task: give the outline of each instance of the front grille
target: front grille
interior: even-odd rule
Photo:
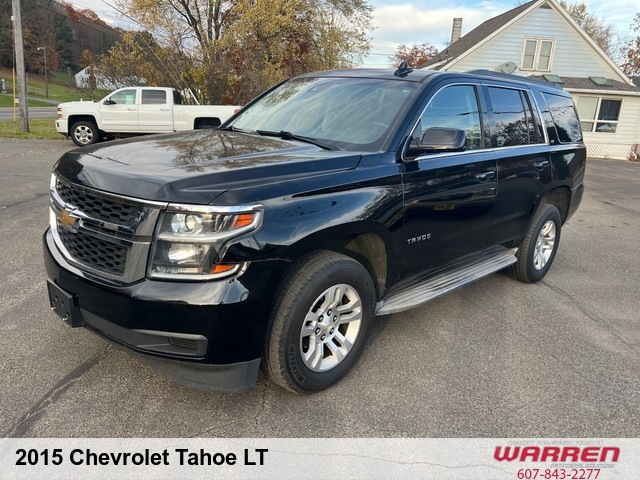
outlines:
[[[156,222],[161,210],[167,205],[156,202],[152,202],[110,194],[84,187],[74,185],[55,177],[51,186],[52,230],[55,242],[68,261],[77,267],[89,271],[95,275],[125,283],[135,282],[146,275],[146,263]]]
[[[120,276],[124,274],[127,254],[127,248],[121,245],[109,242],[78,232],[75,233],[65,229],[58,225],[58,233],[61,241],[64,247],[75,260],[85,265],[100,271],[114,275]]]
[[[135,204],[117,201],[99,196],[90,192],[72,187],[57,180],[56,187],[58,194],[63,201],[67,204],[75,207],[86,215],[91,218],[125,226],[132,228],[136,226],[140,219],[143,207]]]

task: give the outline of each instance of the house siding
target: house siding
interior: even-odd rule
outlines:
[[[87,67],[74,75],[76,87],[79,88],[91,88],[90,81],[90,73],[89,71],[90,67]],[[98,74],[95,75],[96,83],[96,88],[106,90],[114,90],[120,87],[102,76]]]
[[[621,107],[618,124],[615,133],[584,132],[584,140],[587,145],[587,152],[589,156],[601,158],[624,159],[628,159],[634,156],[630,153],[634,148],[634,146],[640,144],[640,97],[636,96],[626,96],[613,94],[570,92],[576,104],[579,96],[600,96],[604,98],[622,99]]]
[[[604,77],[626,83],[628,80],[620,70],[607,59],[591,39],[582,35],[572,21],[567,19],[553,0],[548,0],[548,5],[543,3],[523,16],[492,38],[478,46],[469,50],[440,69],[457,72],[481,69],[496,70],[504,63],[513,62],[520,68],[525,38],[555,40],[552,57],[551,71],[521,71],[519,68],[513,73],[526,76],[533,75],[554,74],[566,78]],[[637,159],[640,154],[640,96],[629,93],[628,88],[618,92],[595,92],[583,93],[567,88],[572,94],[576,103],[578,95],[584,95],[623,99],[616,133],[592,132],[584,132],[584,138],[589,157],[620,159]]]
[[[619,79],[618,74],[613,72],[609,66],[559,15],[556,11],[550,8],[537,8],[464,58],[454,63],[445,70],[462,72],[477,69],[494,69],[504,62],[513,62],[520,67],[524,37],[547,38],[556,40],[551,72],[529,71],[516,70],[516,74],[525,75],[551,73],[561,76],[579,77],[600,76]]]

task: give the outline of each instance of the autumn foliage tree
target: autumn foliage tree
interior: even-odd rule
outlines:
[[[623,49],[624,62],[622,66],[623,70],[627,75],[640,76],[640,13],[637,13],[630,27],[636,36],[636,38],[628,43]]]
[[[245,103],[268,87],[290,76],[309,71],[352,66],[369,51],[372,7],[364,0],[121,0],[120,5],[131,16],[153,34],[158,56],[171,57],[171,62],[159,67],[177,77],[165,85],[181,88],[188,86],[197,91],[201,101],[212,103]],[[131,64],[131,60],[140,58],[139,45],[129,43],[131,59],[127,56],[126,45],[112,51],[103,61]],[[151,68],[155,62],[153,52],[145,52],[146,64]],[[147,76],[162,77],[150,71]]]
[[[406,61],[409,66],[414,67],[418,67],[438,54],[437,48],[427,42],[422,44],[414,44],[411,46],[404,44],[399,45],[396,49],[396,53],[391,58],[392,66],[398,66],[402,61]]]
[[[567,0],[560,0],[559,3],[576,22],[595,42],[603,51],[609,55],[613,53],[612,39],[614,38],[614,27],[603,18],[601,18],[589,12],[587,4],[582,1],[571,2]]]
[[[99,18],[95,12],[89,9],[77,10],[70,4],[54,0],[22,0],[22,22],[26,71],[44,73],[44,52],[42,47],[46,47],[47,57],[47,69],[51,71],[69,68],[74,72],[78,70],[82,61],[81,57],[84,50],[88,50],[93,54],[102,54],[120,38],[120,30],[112,28]],[[0,66],[12,67],[13,51],[13,37],[11,17],[12,10],[10,1],[1,1],[0,6]]]

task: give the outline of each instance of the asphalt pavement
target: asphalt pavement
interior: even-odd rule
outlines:
[[[256,388],[246,393],[226,394],[200,392],[166,381],[139,359],[83,329],[69,329],[49,309],[42,258],[41,236],[48,224],[48,185],[52,165],[63,152],[74,147],[70,141],[24,141],[0,139],[0,245],[4,258],[0,265],[0,390],[0,435],[24,437],[479,437],[640,437],[640,304],[638,290],[640,283],[640,163],[606,160],[589,160],[585,196],[580,210],[563,228],[560,248],[551,271],[540,284],[524,285],[499,272],[408,312],[376,319],[370,345],[358,365],[341,383],[324,392],[307,396],[288,393],[260,376]]]
[[[54,119],[57,117],[57,109],[56,105],[51,107],[29,107],[28,110],[29,119],[45,119],[49,118]],[[0,121],[15,120],[20,122],[20,114],[18,110],[15,110],[11,107],[0,107]]]

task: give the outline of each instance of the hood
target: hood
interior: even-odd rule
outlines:
[[[360,153],[324,150],[314,145],[270,137],[218,130],[198,130],[185,133],[151,136],[90,146],[70,151],[63,155],[54,168],[58,174],[74,183],[109,192],[148,200],[202,204],[208,204],[225,191],[235,188],[243,188],[354,168],[362,157]]]
[[[79,106],[83,107],[87,108],[85,107],[93,105],[97,105],[100,103],[99,102],[88,100],[82,100],[80,101],[75,101],[65,102],[58,104],[58,108],[71,108]]]

